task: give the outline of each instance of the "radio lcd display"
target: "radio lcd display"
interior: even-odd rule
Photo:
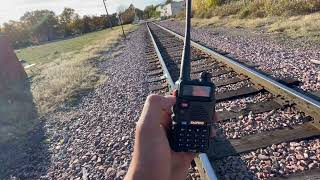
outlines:
[[[185,85],[183,88],[183,95],[185,96],[189,96],[206,97],[210,97],[211,88],[207,86],[199,86],[189,85]]]

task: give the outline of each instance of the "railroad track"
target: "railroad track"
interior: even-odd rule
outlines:
[[[254,70],[254,65],[236,61],[205,47],[196,42],[192,42],[192,61],[191,66],[192,78],[197,78],[202,71],[210,72],[217,87],[216,92],[217,103],[216,108],[221,118],[217,124],[217,136],[210,142],[214,144],[207,154],[201,154],[195,160],[201,179],[213,179],[217,177],[221,179],[259,179],[288,177],[294,179],[308,178],[313,179],[320,178],[320,143],[319,139],[320,131],[320,102],[298,91],[294,87],[297,83],[293,80],[282,80],[272,79],[260,72]],[[183,37],[155,23],[147,23],[148,33],[145,38],[150,42],[146,49],[146,54],[149,64],[148,82],[151,91],[158,94],[169,94],[174,88],[174,82],[178,79],[183,45]]]

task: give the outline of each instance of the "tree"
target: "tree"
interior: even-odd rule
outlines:
[[[62,25],[64,37],[66,37],[72,34],[72,29],[70,27],[71,24],[74,19],[76,18],[77,14],[76,14],[74,9],[70,8],[64,8],[64,9],[60,16],[59,17],[60,24]]]
[[[193,10],[197,11],[206,10],[212,7],[214,7],[222,3],[223,2],[225,1],[222,0],[193,0],[192,2]]]
[[[30,34],[34,42],[37,43],[44,41],[49,41],[53,39],[57,36],[58,28],[58,20],[54,12],[53,11],[45,10],[35,10],[37,11],[27,12],[20,18],[22,25],[30,31]]]
[[[119,17],[120,15],[123,23],[124,24],[128,24],[133,22],[134,21],[135,13],[134,9],[135,9],[133,5],[131,4],[128,9],[124,10],[125,11],[121,10],[123,12],[119,13]]]
[[[77,13],[73,20],[70,24],[69,26],[72,30],[74,34],[82,34],[83,32],[83,21],[81,17],[80,17]]]
[[[173,0],[166,0],[165,4],[169,4],[173,2]]]
[[[9,38],[11,41],[12,45],[16,48],[23,46],[29,45],[31,44],[30,39],[30,34],[28,30],[26,29],[22,23],[15,21],[9,21],[8,23],[4,23],[1,31],[5,34],[9,36]]]
[[[141,10],[137,8],[135,10],[136,12],[136,16],[140,19],[138,20],[143,19],[143,14],[145,13]]]
[[[143,12],[143,17],[144,19],[148,19],[154,17],[160,17],[160,12],[159,12],[156,10],[158,6],[149,5],[151,6],[146,6]]]
[[[82,32],[84,33],[88,33],[92,31],[91,22],[91,17],[87,16],[83,16],[83,27]]]
[[[123,24],[127,24],[132,23],[135,19],[136,15],[140,20],[143,16],[143,11],[139,9],[135,8],[133,4],[131,4],[125,11],[124,9],[126,8],[121,7],[122,14],[121,12],[120,15],[123,21]]]

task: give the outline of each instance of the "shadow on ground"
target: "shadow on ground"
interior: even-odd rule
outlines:
[[[217,136],[213,139],[211,140],[211,144],[213,144],[210,148],[208,155],[211,162],[214,168],[216,173],[219,180],[223,180],[244,179],[253,180],[258,178],[255,173],[249,170],[249,169],[245,161],[238,155],[237,156],[237,152],[232,145],[228,139],[223,135],[226,133],[224,133],[222,128],[218,128],[217,131]]]
[[[14,178],[23,179],[38,179],[42,174],[46,174],[47,168],[50,160],[49,159],[48,147],[44,142],[45,138],[43,124],[38,120],[38,116],[36,106],[35,106],[26,73],[21,65],[9,44],[8,37],[0,35],[0,153],[0,179],[10,179]]]

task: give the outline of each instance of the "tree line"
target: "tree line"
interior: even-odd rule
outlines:
[[[26,47],[32,45],[37,45],[49,41],[71,37],[87,33],[104,29],[109,28],[111,23],[114,27],[120,24],[119,17],[121,18],[123,24],[128,24],[133,22],[136,18],[143,19],[143,11],[136,8],[132,5],[128,6],[130,7],[121,12],[112,14],[107,17],[106,15],[96,16],[81,16],[75,12],[75,10],[71,8],[65,8],[61,14],[57,15],[52,11],[48,10],[38,10],[27,12],[21,17],[19,21],[11,21],[4,23],[0,28],[0,33],[8,35],[14,48],[19,48]]]

